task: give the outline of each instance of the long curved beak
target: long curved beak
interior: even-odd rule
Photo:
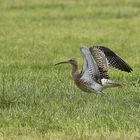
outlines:
[[[65,64],[70,62],[68,61],[61,61],[63,62],[59,62],[55,64],[55,66],[61,64]]]

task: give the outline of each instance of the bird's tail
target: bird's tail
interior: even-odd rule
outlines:
[[[102,79],[102,84],[104,88],[113,87],[122,87],[123,85],[123,84],[113,81],[109,79]]]

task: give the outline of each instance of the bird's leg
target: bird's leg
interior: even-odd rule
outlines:
[[[99,94],[105,97],[109,100],[112,100],[112,98],[105,93],[106,92],[101,91],[97,93],[99,93]]]

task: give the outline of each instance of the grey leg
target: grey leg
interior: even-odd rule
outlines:
[[[113,99],[105,93],[106,92],[101,91],[97,93],[99,93],[99,94],[105,97],[109,100],[111,101]]]

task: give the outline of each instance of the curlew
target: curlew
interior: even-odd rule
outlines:
[[[75,83],[80,89],[86,92],[91,92],[99,94],[104,96],[110,99],[110,97],[102,90],[109,87],[115,87],[122,86],[122,84],[115,82],[111,80],[108,74],[108,71],[109,67],[112,67],[129,73],[130,72],[132,71],[132,68],[120,57],[116,54],[110,49],[106,47],[102,46],[94,46],[89,48],[87,47],[80,47],[80,50],[82,54],[84,61],[83,68],[81,72],[79,73],[78,69],[78,65],[76,60],[75,59],[71,59],[67,61],[63,61],[55,64],[55,65],[64,64],[68,63],[72,65],[72,76]]]

